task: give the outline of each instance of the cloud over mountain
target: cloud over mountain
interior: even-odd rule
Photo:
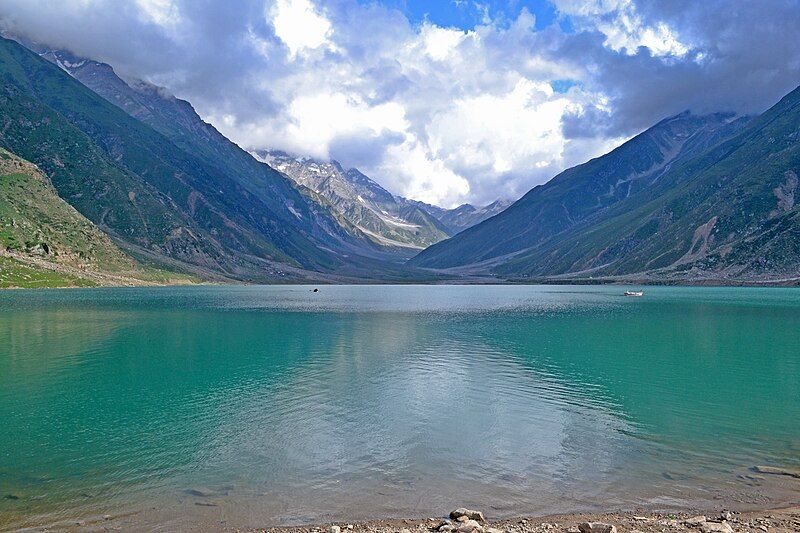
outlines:
[[[110,63],[124,75],[152,81],[191,101],[204,118],[245,148],[269,147],[323,158],[332,157],[358,167],[396,193],[449,206],[465,201],[484,203],[499,197],[515,198],[563,169],[602,153],[663,117],[690,108],[699,112],[727,110],[749,113],[761,111],[800,82],[800,49],[794,45],[796,28],[800,25],[800,7],[795,0],[765,0],[758,2],[619,0],[532,2],[461,3],[451,9],[472,9],[473,18],[456,26],[427,17],[419,18],[391,3],[344,0],[232,0],[224,3],[183,0],[67,0],[57,3],[41,0],[5,0],[0,9],[4,29]]]

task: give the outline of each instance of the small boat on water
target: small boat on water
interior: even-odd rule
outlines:
[[[642,292],[644,291],[625,291],[624,295],[626,296],[635,297],[642,297],[644,293]]]

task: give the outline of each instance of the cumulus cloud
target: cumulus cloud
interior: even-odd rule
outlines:
[[[277,0],[275,4],[268,10],[267,15],[271,20],[276,36],[289,48],[289,57],[293,58],[309,49],[317,49],[324,46],[334,49],[329,38],[333,32],[331,24],[324,16],[317,12],[316,7],[308,0]]]
[[[603,153],[662,118],[689,109],[699,112],[728,110],[746,113],[760,112],[800,82],[800,50],[792,44],[800,19],[798,0],[768,0],[738,3],[735,10],[724,0],[552,0],[556,19],[545,25],[537,23],[536,16],[514,2],[480,3],[480,13],[468,27],[447,27],[425,18],[410,21],[405,13],[374,2],[351,0],[230,0],[224,3],[187,0],[62,0],[5,0],[0,6],[0,21],[4,29],[113,64],[122,74],[154,82],[191,101],[203,117],[245,148],[274,148],[321,158],[336,158],[347,166],[356,166],[394,192],[447,206],[467,201],[485,203],[500,197],[515,198],[563,169]]]

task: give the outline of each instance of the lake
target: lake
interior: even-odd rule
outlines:
[[[241,527],[348,519],[439,516],[462,504],[482,509],[491,517],[607,509],[699,507],[744,509],[800,501],[800,479],[752,472],[755,464],[800,469],[800,291],[795,289],[650,287],[643,298],[625,298],[620,286],[322,286],[317,294],[305,286],[206,286],[200,287],[4,291],[0,298],[0,529],[131,511],[132,523],[174,529],[201,523]]]

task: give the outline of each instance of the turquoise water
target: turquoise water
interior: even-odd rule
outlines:
[[[698,288],[648,288],[644,298],[624,298],[621,287],[485,286],[323,286],[318,294],[305,287],[212,287],[12,291],[0,295],[0,529],[106,513],[135,512],[134,523],[179,526],[222,522],[238,526],[394,516],[438,516],[458,505],[473,505],[493,516],[639,507],[748,507],[800,501],[800,482],[781,476],[757,476],[749,468],[763,464],[800,469],[800,292],[793,289]]]

